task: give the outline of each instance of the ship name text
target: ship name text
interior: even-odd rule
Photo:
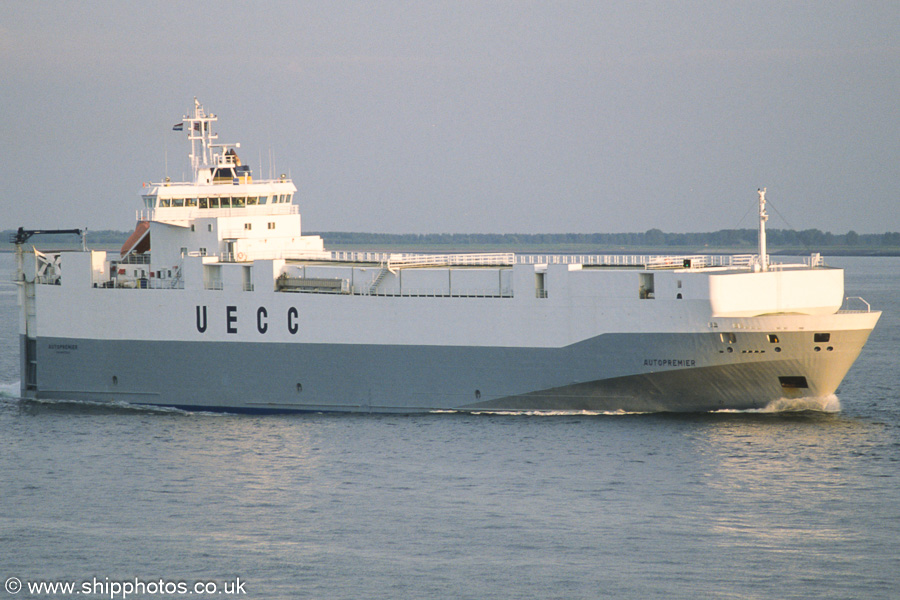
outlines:
[[[661,358],[647,359],[645,358],[643,362],[643,366],[675,367],[692,367],[696,366],[696,359],[683,359]]]
[[[266,307],[260,306],[255,312],[255,316],[252,320],[258,334],[266,334],[270,329],[270,325],[280,320],[289,334],[296,334],[299,330],[299,313],[296,307],[289,307],[283,317],[277,319]],[[227,334],[237,334],[239,324],[238,307],[234,305],[229,305],[225,307],[223,323]],[[196,319],[196,328],[199,333],[206,333],[210,323],[208,307],[204,305],[197,305],[195,309]]]

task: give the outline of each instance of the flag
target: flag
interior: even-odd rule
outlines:
[[[183,131],[184,123],[179,123],[175,125],[174,125],[172,129],[174,131]]]

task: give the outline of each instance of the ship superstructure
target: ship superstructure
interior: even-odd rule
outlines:
[[[27,397],[118,401],[214,410],[415,412],[436,410],[639,411],[690,411],[761,408],[782,398],[831,395],[858,355],[881,313],[844,298],[843,270],[826,267],[818,254],[798,264],[772,264],[765,250],[765,190],[759,190],[760,248],[755,255],[721,256],[528,255],[511,253],[427,254],[327,251],[320,236],[303,236],[294,183],[284,175],[262,181],[238,158],[238,145],[218,144],[211,125],[216,121],[197,101],[179,126],[191,143],[192,182],[158,182],[145,187],[135,230],[117,255],[99,251],[38,253],[26,260],[20,243],[22,394]]]

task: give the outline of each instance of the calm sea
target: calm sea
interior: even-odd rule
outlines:
[[[501,416],[448,414],[421,416],[234,416],[19,400],[15,294],[7,279],[14,257],[0,253],[0,583],[0,598],[182,598],[210,595],[268,599],[531,598],[887,599],[900,597],[900,258],[840,258],[828,263],[847,268],[847,295],[861,295],[885,315],[827,411],[608,416]],[[42,582],[72,583],[80,593],[31,593],[28,588]]]

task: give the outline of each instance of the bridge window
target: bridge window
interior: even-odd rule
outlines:
[[[814,333],[814,343],[826,343],[830,341],[830,333]]]

